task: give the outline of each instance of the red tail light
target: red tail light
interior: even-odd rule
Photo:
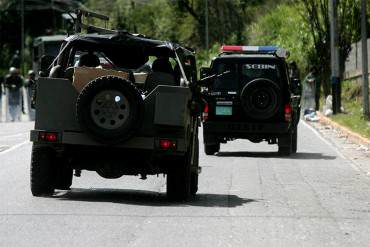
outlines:
[[[204,107],[204,108],[202,116],[203,122],[207,121],[208,119],[209,107],[207,102]]]
[[[290,104],[286,104],[288,105],[285,105],[285,109],[284,110],[285,114],[291,114],[292,112],[292,108]]]
[[[292,118],[292,108],[290,104],[286,104],[288,105],[285,105],[284,111],[285,115],[285,119],[287,122],[291,122]]]
[[[177,145],[175,141],[170,140],[166,139],[160,139],[159,141],[159,145],[161,149],[167,150],[172,149],[177,149]]]
[[[52,132],[40,132],[39,135],[39,140],[50,142],[57,142],[58,140],[58,133]]]

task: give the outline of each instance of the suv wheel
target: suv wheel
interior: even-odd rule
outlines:
[[[293,142],[292,144],[293,137],[292,139],[293,134],[291,133],[290,133],[285,136],[278,139],[278,153],[281,155],[286,156],[291,154],[293,150]]]
[[[204,143],[204,148],[206,155],[213,155],[217,152],[219,152],[220,148],[220,143],[214,144],[210,144]]]
[[[31,191],[34,196],[51,195],[54,191],[54,184],[56,176],[56,171],[54,165],[56,158],[56,152],[52,148],[44,146],[38,146],[34,144],[32,148],[32,152],[30,174],[30,181]]]
[[[183,157],[175,158],[173,163],[177,166],[169,170],[167,176],[167,195],[169,199],[174,200],[187,200],[190,195],[191,173],[190,153],[186,153]]]
[[[195,195],[197,193],[198,189],[198,181],[199,173],[198,175],[199,161],[199,141],[197,137],[194,149],[194,156],[193,165],[191,171],[191,172],[190,191],[191,195]]]

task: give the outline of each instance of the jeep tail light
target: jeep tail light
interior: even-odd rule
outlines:
[[[291,122],[292,118],[292,108],[290,104],[286,104],[284,108],[284,111],[285,121],[290,122]]]
[[[170,149],[175,150],[177,149],[177,145],[176,142],[168,139],[160,139],[159,141],[159,145],[161,149],[165,150],[169,150]]]
[[[209,107],[207,102],[204,107],[204,108],[202,116],[203,122],[207,121],[208,119]]]
[[[50,142],[57,142],[58,140],[58,134],[54,132],[39,132],[39,140]]]

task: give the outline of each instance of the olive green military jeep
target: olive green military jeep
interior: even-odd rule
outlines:
[[[68,190],[72,184],[73,170],[75,175],[79,176],[82,170],[96,171],[103,178],[118,178],[124,175],[140,175],[143,180],[148,175],[167,174],[167,194],[170,198],[182,200],[197,192],[199,167],[198,162],[198,129],[199,121],[193,87],[196,81],[196,69],[194,52],[175,43],[145,38],[141,35],[134,35],[127,32],[113,32],[108,34],[76,34],[65,39],[58,54],[53,63],[48,77],[40,77],[37,82],[35,129],[31,131],[31,140],[33,144],[31,166],[31,191],[34,197],[53,193],[55,189]]]

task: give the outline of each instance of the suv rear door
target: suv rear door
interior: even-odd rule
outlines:
[[[245,85],[254,80],[260,78],[264,78],[276,82],[284,93],[287,89],[287,82],[286,69],[278,59],[274,57],[252,57],[248,56],[228,57],[218,57],[213,63],[211,69],[211,74],[221,74],[228,71],[230,72],[216,79],[208,89],[208,98],[209,120],[214,121],[246,121],[255,122],[255,120],[247,116],[242,109],[240,96]],[[282,97],[284,102],[289,100],[285,94],[279,96]],[[279,114],[279,119],[283,118],[283,114]]]

